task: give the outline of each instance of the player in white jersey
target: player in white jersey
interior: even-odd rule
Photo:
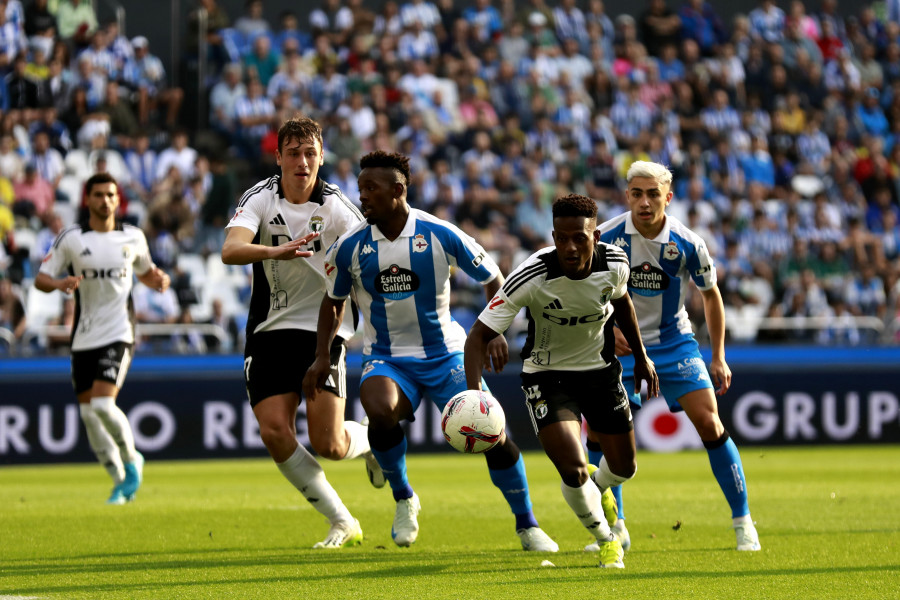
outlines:
[[[72,380],[90,447],[114,481],[114,487],[108,500],[109,504],[121,504],[133,500],[142,480],[144,458],[135,448],[133,432],[127,418],[115,402],[129,367],[134,343],[134,315],[131,298],[134,275],[143,284],[163,292],[170,284],[169,276],[152,263],[146,238],[139,228],[117,222],[115,216],[119,201],[119,192],[115,179],[107,174],[95,174],[85,184],[88,222],[69,227],[60,233],[44,259],[35,281],[35,287],[42,292],[60,291],[75,295],[75,318],[72,331]],[[65,277],[57,278],[64,271]]]
[[[750,515],[746,481],[739,452],[719,418],[716,395],[724,395],[730,386],[732,374],[725,360],[725,322],[723,302],[716,284],[716,271],[704,240],[665,212],[673,196],[671,190],[672,174],[666,167],[657,163],[637,161],[628,169],[626,197],[630,211],[600,225],[602,241],[622,247],[632,264],[629,287],[647,352],[656,365],[661,391],[672,412],[684,410],[696,429],[707,450],[713,473],[731,508],[738,550],[760,550],[758,535]],[[691,279],[701,292],[712,351],[712,358],[708,372],[700,353],[684,304],[685,295]],[[631,351],[628,342],[617,333],[616,346],[624,368],[623,381],[630,379]],[[588,445],[590,462],[598,460],[601,453],[596,437],[589,432]],[[624,508],[619,494],[619,519],[624,519]],[[633,402],[640,406],[640,395],[635,395]]]
[[[494,295],[504,280],[496,264],[475,241],[451,224],[408,206],[406,198],[410,177],[408,157],[377,151],[362,157],[359,179],[360,201],[366,222],[347,232],[329,251],[326,266],[331,281],[320,312],[316,360],[304,379],[304,390],[310,398],[322,387],[328,372],[328,346],[343,317],[345,299],[355,291],[364,319],[363,371],[360,390],[362,402],[370,421],[369,438],[375,455],[391,487],[397,505],[391,535],[397,546],[409,546],[417,539],[420,502],[409,483],[406,470],[407,441],[400,420],[411,420],[425,395],[441,410],[451,397],[466,389],[463,359],[465,332],[449,315],[450,269],[456,266],[484,286],[487,299]],[[501,490],[516,518],[516,530],[524,550],[556,552],[559,546],[541,530],[533,514],[523,460],[515,443],[506,436],[485,454],[492,482]],[[491,343],[490,353],[496,364],[505,363],[508,352],[505,339],[499,337]]]
[[[257,184],[244,194],[228,227],[221,259],[227,264],[253,264],[253,279],[246,338],[244,374],[249,400],[259,424],[261,439],[283,475],[331,524],[327,537],[314,548],[337,548],[362,542],[360,523],[352,516],[326,478],[317,460],[297,441],[296,418],[301,395],[302,375],[313,361],[318,310],[325,287],[323,256],[329,245],[363,217],[338,188],[317,177],[324,160],[321,127],[309,117],[286,120],[279,130],[276,157],[282,173]],[[384,477],[370,451],[365,425],[344,419],[346,391],[345,341],[355,333],[352,318],[340,330],[329,350],[329,369],[327,389],[314,400],[307,395],[306,413],[310,443],[321,457],[336,460],[365,456],[370,480],[376,487],[384,486]]]
[[[629,267],[626,255],[617,247],[599,242],[596,202],[584,196],[572,195],[557,199],[552,206],[554,246],[534,253],[512,272],[499,292],[492,298],[471,329],[465,345],[466,376],[469,389],[479,389],[488,343],[507,329],[521,309],[525,307],[529,333],[521,354],[523,360],[522,387],[536,435],[562,478],[562,495],[583,525],[597,538],[601,567],[624,568],[622,544],[610,528],[616,521],[616,509],[610,488],[631,479],[636,471],[634,434],[628,394],[622,384],[621,366],[615,356],[612,315],[636,352],[635,378],[638,392],[641,381],[646,381],[651,394],[655,395],[658,384],[653,365],[644,352],[638,324],[627,289]],[[590,475],[581,442],[581,415],[599,435],[605,454],[598,469]]]

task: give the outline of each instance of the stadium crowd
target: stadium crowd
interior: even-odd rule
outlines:
[[[104,170],[116,177],[124,194],[120,215],[145,229],[155,263],[173,275],[172,291],[161,294],[136,285],[135,304],[138,321],[154,323],[205,322],[220,325],[230,334],[225,342],[198,334],[143,342],[164,351],[197,351],[209,345],[239,350],[249,288],[248,272],[214,265],[241,189],[275,172],[276,128],[287,117],[303,112],[323,124],[327,157],[323,175],[355,200],[359,157],[372,150],[398,151],[412,158],[409,204],[456,223],[495,255],[504,273],[551,240],[551,202],[573,192],[594,198],[602,222],[624,211],[623,176],[634,159],[661,162],[675,172],[675,197],[668,211],[704,237],[716,262],[732,340],[831,344],[900,343],[900,18],[896,2],[862,4],[844,18],[835,0],[760,1],[753,10],[726,23],[710,2],[647,0],[632,14],[607,14],[602,1],[476,0],[464,7],[450,0],[387,1],[375,12],[359,0],[325,0],[311,12],[283,12],[274,24],[264,18],[264,0],[248,0],[241,15],[231,15],[214,0],[199,0],[186,19],[185,65],[207,64],[209,121],[198,125],[181,107],[190,97],[171,85],[149,33],[126,39],[115,22],[100,24],[87,0],[0,0],[0,327],[10,333],[0,350],[45,351],[65,347],[67,336],[41,333],[44,324],[72,324],[72,305],[53,295],[53,310],[30,315],[29,282],[58,232],[79,218],[85,179]],[[454,315],[467,327],[481,310],[483,295],[462,277],[454,295]],[[759,327],[763,317],[817,317],[809,328]],[[702,303],[698,295],[688,298],[689,311],[702,318]],[[199,31],[200,9],[206,10],[207,31]]]

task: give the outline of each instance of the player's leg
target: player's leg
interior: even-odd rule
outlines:
[[[104,349],[85,351],[76,351],[72,353],[72,380],[79,406],[80,418],[84,424],[90,448],[113,480],[114,486],[108,502],[114,504],[122,504],[126,501],[118,488],[125,476],[124,467],[118,447],[91,405],[92,389],[97,371],[97,363]]]
[[[95,376],[91,389],[91,407],[118,448],[123,463],[124,477],[118,488],[127,500],[131,501],[142,483],[144,458],[135,448],[133,431],[125,414],[116,404],[117,395],[123,384],[131,362],[132,344],[118,342],[105,347],[97,359]]]
[[[419,529],[417,516],[422,507],[408,480],[406,464],[407,441],[404,430],[400,424],[401,420],[411,418],[420,398],[414,385],[398,367],[383,361],[373,361],[365,365],[360,390],[361,400],[369,420],[368,436],[371,448],[391,488],[396,507],[392,530],[392,538],[398,546],[410,546],[417,538]]]
[[[678,402],[690,419],[697,431],[707,451],[713,473],[731,508],[734,528],[737,532],[737,550],[759,550],[760,546],[757,533],[750,516],[746,478],[738,449],[719,418],[716,399],[712,388],[703,388],[688,393],[678,398]]]
[[[253,404],[253,390],[248,387],[251,392],[251,403],[258,422],[262,440],[283,476],[301,493],[311,506],[329,520],[331,528],[326,539],[315,546],[321,548],[336,548],[361,542],[362,534],[357,520],[353,517],[329,482],[317,460],[296,439],[296,416],[299,397],[295,392],[272,395]],[[251,373],[251,380],[256,373]]]
[[[336,338],[331,349],[331,372],[324,387],[314,402],[307,402],[306,410],[310,443],[319,456],[332,460],[350,459],[362,456],[366,459],[366,468],[370,482],[377,488],[384,487],[385,479],[380,467],[370,449],[367,426],[353,421],[345,420],[346,390],[346,348],[341,339]],[[310,347],[314,347],[314,340]]]
[[[609,487],[609,495],[603,494],[604,506],[604,513],[611,524],[611,528],[621,542],[625,551],[630,550],[631,545],[630,534],[626,526],[623,496],[622,491],[624,487],[620,484]],[[587,444],[589,469],[596,470],[603,458],[602,446],[599,440],[599,434],[587,427]],[[599,550],[598,544],[593,542],[585,547],[585,551],[595,551]]]

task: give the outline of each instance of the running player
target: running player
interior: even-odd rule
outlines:
[[[325,540],[316,544],[314,548],[337,548],[362,542],[362,529],[327,480],[317,460],[297,441],[296,422],[303,374],[314,359],[317,311],[326,286],[323,265],[324,250],[339,236],[362,220],[359,212],[337,187],[317,177],[324,160],[321,127],[309,117],[286,120],[279,130],[276,158],[282,172],[250,188],[242,197],[227,230],[221,258],[227,264],[253,264],[253,279],[245,348],[244,377],[251,406],[259,424],[261,438],[281,472],[332,525]],[[316,399],[307,397],[306,414],[310,443],[319,455],[332,461],[364,456],[373,486],[382,487],[385,480],[370,450],[365,425],[344,419],[346,391],[345,341],[354,334],[354,318],[341,326],[329,350],[328,382]]]
[[[628,170],[626,197],[630,211],[600,225],[601,240],[624,249],[632,266],[629,287],[646,349],[659,374],[661,391],[672,412],[684,410],[696,429],[707,450],[713,473],[731,508],[738,551],[760,550],[758,535],[750,515],[746,480],[739,452],[719,418],[716,395],[724,395],[730,386],[732,374],[725,360],[725,322],[723,302],[716,284],[716,270],[704,241],[680,222],[664,212],[672,199],[672,174],[664,165],[636,160]],[[683,303],[691,279],[701,292],[712,351],[712,358],[708,372],[700,353]],[[632,377],[631,345],[617,331],[616,348],[624,366],[623,379],[628,387]],[[595,464],[602,454],[595,432],[588,432],[589,460]],[[624,525],[624,507],[619,489],[618,505],[623,545],[630,545],[630,539]],[[635,394],[631,400],[639,408],[641,395]]]
[[[89,177],[85,185],[88,218],[85,223],[73,225],[60,233],[45,258],[35,279],[35,288],[44,292],[60,291],[75,295],[75,319],[72,330],[72,380],[90,447],[113,480],[114,487],[107,501],[110,505],[133,501],[142,481],[144,458],[135,448],[132,428],[126,416],[115,402],[129,368],[134,344],[134,314],[131,299],[134,274],[144,285],[160,291],[167,290],[170,277],[152,263],[145,235],[140,229],[117,221],[115,216],[119,203],[119,190],[115,179],[105,172]],[[57,278],[65,270],[66,277]]]
[[[465,345],[466,378],[470,389],[479,389],[488,343],[508,328],[520,310],[525,306],[529,333],[521,354],[523,360],[522,387],[537,437],[562,478],[562,495],[582,523],[598,540],[601,567],[624,568],[622,545],[610,528],[616,521],[616,510],[610,489],[632,478],[636,470],[633,424],[626,391],[621,382],[621,366],[616,358],[611,315],[636,351],[635,375],[638,385],[644,380],[654,396],[658,385],[654,368],[643,349],[636,316],[627,289],[629,270],[626,254],[616,247],[601,242],[596,220],[597,210],[594,200],[577,194],[557,199],[552,206],[554,246],[536,252],[516,268],[473,325]],[[589,476],[581,439],[581,415],[597,433],[606,452],[597,470]]]
[[[406,198],[410,177],[408,157],[377,151],[362,157],[359,179],[360,201],[366,222],[346,233],[329,251],[325,270],[330,276],[330,292],[322,299],[316,360],[304,379],[304,392],[312,398],[328,376],[328,346],[343,317],[345,300],[354,290],[364,318],[364,340],[361,400],[370,420],[369,437],[374,452],[391,487],[397,505],[391,534],[397,546],[408,546],[417,540],[420,502],[406,476],[407,441],[400,420],[411,420],[425,395],[441,410],[451,397],[466,389],[463,360],[464,330],[449,316],[450,270],[456,266],[483,285],[488,299],[494,295],[504,280],[496,264],[476,242],[453,225],[408,206]],[[516,530],[524,550],[556,552],[559,546],[540,529],[532,511],[523,458],[514,442],[506,436],[485,455],[493,484],[500,489],[515,515]],[[495,365],[505,364],[508,357],[506,342],[501,336],[491,342],[490,353]]]

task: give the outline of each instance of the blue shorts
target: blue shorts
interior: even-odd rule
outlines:
[[[654,363],[659,380],[660,390],[672,412],[677,412],[683,410],[677,399],[691,392],[702,389],[713,389],[709,374],[693,334],[686,334],[664,344],[646,347],[648,355]],[[623,367],[622,379],[626,389],[631,393],[634,389],[633,371],[634,367],[633,355],[618,357]],[[641,405],[641,394],[633,394],[631,400],[634,409],[639,409]]]
[[[387,377],[396,382],[410,402],[414,413],[421,403],[423,396],[431,400],[440,412],[453,396],[467,389],[463,353],[458,352],[437,358],[425,359],[410,357],[372,357],[363,359],[361,385],[368,377],[379,376]],[[482,390],[489,391],[487,386],[482,378]],[[409,420],[415,420],[413,415]]]

